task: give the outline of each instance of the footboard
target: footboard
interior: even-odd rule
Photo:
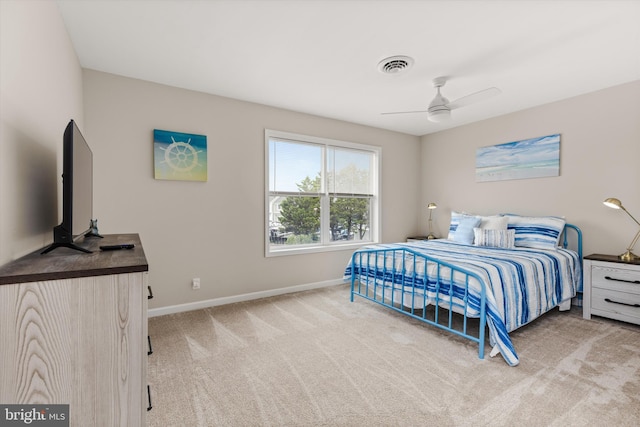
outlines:
[[[386,248],[356,251],[351,257],[351,302],[357,295],[418,320],[458,335],[477,343],[479,358],[484,358],[486,315],[486,298],[487,286],[478,275],[462,268],[415,251],[408,248]],[[479,318],[478,333],[471,333],[468,323],[468,318]],[[461,316],[453,316],[456,312]]]

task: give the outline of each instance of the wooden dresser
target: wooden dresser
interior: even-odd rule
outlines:
[[[70,426],[145,426],[148,400],[147,375],[147,323],[148,265],[138,234],[120,234],[82,240],[79,245],[94,252],[88,254],[65,248],[59,248],[45,255],[35,252],[0,267],[0,401],[4,404],[69,404]],[[134,249],[100,251],[99,245],[134,243]]]

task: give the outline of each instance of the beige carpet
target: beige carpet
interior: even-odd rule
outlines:
[[[348,286],[334,287],[154,318],[148,321],[155,353],[149,357],[149,375],[154,407],[148,414],[148,426],[580,426],[640,426],[640,327],[602,319],[583,321],[579,307],[563,313],[555,311],[511,334],[521,361],[518,367],[509,367],[501,357],[478,359],[476,346],[363,299],[350,303]]]

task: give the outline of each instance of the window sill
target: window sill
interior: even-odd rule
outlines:
[[[353,250],[369,245],[375,244],[375,242],[359,242],[357,243],[337,244],[322,246],[301,246],[289,249],[267,250],[265,254],[266,258],[272,257],[298,255],[313,253],[332,252],[338,251]]]

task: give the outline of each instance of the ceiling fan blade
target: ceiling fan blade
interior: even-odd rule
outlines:
[[[458,108],[478,102],[488,99],[501,93],[501,90],[495,87],[492,87],[487,89],[467,95],[452,101],[447,104],[450,109],[454,109]]]
[[[419,113],[427,113],[427,110],[422,110],[420,111],[411,111],[393,112],[387,112],[379,113],[382,115],[391,115],[400,114]]]

